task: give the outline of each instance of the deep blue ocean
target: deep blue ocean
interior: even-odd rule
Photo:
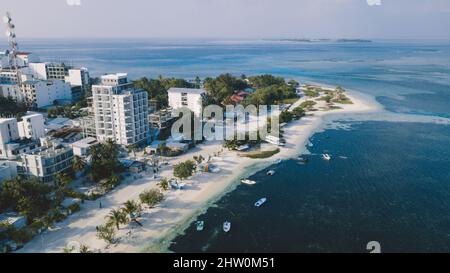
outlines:
[[[183,252],[365,252],[367,241],[379,241],[386,252],[450,252],[450,126],[430,123],[366,121],[349,123],[351,130],[329,129],[313,136],[309,164],[302,165],[292,159],[276,166],[277,174],[269,179],[263,171],[251,177],[259,183],[252,187],[240,185],[233,191],[227,194],[198,218],[205,220],[205,231],[197,232],[192,224],[183,235],[175,239],[169,250]],[[253,75],[265,72],[304,81],[338,85],[373,96],[385,109],[398,115],[410,114],[450,118],[450,41],[375,41],[371,43],[319,43],[264,41],[159,41],[154,40],[44,41],[29,40],[20,42],[20,49],[38,54],[42,61],[63,60],[88,67],[94,77],[109,72],[128,72],[131,78],[169,76],[190,78],[212,76],[224,73]],[[226,220],[232,222],[232,231],[226,235],[221,230],[221,223]],[[261,197],[267,197],[269,201],[257,210],[252,204]],[[334,156],[332,161],[326,163],[317,155],[326,151]]]

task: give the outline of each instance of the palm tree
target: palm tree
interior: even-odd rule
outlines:
[[[79,156],[75,156],[73,157],[72,166],[73,170],[77,172],[81,171],[85,168],[86,164]]]
[[[59,173],[55,175],[56,180],[55,181],[56,185],[59,189],[63,189],[67,187],[67,185],[71,182],[71,178],[65,173]]]
[[[127,219],[126,215],[123,210],[124,209],[112,209],[107,217],[109,225],[110,224],[116,226],[117,230],[119,230],[121,224],[126,224],[128,219]]]
[[[158,185],[162,191],[166,191],[170,189],[170,184],[168,179],[164,177],[163,177],[158,184]]]
[[[124,212],[125,212],[130,215],[140,215],[141,211],[142,213],[142,208],[141,204],[133,200],[128,200],[128,201],[124,203],[124,209],[123,207]]]

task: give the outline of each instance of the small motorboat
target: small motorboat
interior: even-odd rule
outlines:
[[[256,182],[252,180],[247,179],[243,179],[242,178],[241,183],[248,185],[252,185],[256,184]]]
[[[323,153],[322,158],[327,161],[331,160],[331,156],[328,154],[324,154]]]
[[[302,163],[307,163],[308,161],[308,159],[302,156],[299,156],[298,159],[299,162]]]
[[[223,229],[225,232],[229,232],[231,228],[231,223],[227,221],[223,223]]]
[[[259,207],[264,204],[267,200],[267,198],[262,198],[256,202],[255,205],[257,207]]]
[[[267,173],[268,176],[273,176],[275,174],[275,170],[269,170]]]
[[[202,231],[204,228],[204,221],[197,221],[196,224],[196,230],[198,231]]]
[[[273,162],[276,164],[281,164],[282,163],[282,159],[278,159]]]

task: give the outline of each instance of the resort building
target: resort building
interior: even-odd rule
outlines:
[[[29,66],[29,73],[33,75],[34,78],[41,80],[65,80],[66,75],[69,75],[69,69],[73,68],[72,67],[64,63],[57,63],[41,62],[39,63],[29,63],[28,68]]]
[[[40,108],[53,105],[55,101],[71,101],[72,97],[70,85],[60,80],[45,81],[39,80],[29,80],[22,83],[21,88],[22,93],[24,97],[24,102],[31,107]]]
[[[163,109],[159,111],[151,113],[149,116],[150,126],[152,128],[159,129],[159,130],[167,128],[172,125],[176,119],[177,118],[172,116],[172,110],[169,108],[165,109]]]
[[[174,109],[186,107],[190,109],[196,116],[201,116],[202,112],[202,97],[207,92],[203,89],[181,88],[171,88],[168,90],[169,102],[169,106]]]
[[[86,115],[88,116],[81,117],[78,119],[74,120],[74,123],[75,121],[77,125],[75,126],[79,126],[82,130],[82,134],[84,138],[91,137],[96,138],[96,132],[95,119],[93,115]]]
[[[99,144],[99,143],[96,138],[91,137],[87,137],[71,144],[71,146],[73,150],[74,155],[76,155],[82,157],[88,156],[91,148],[92,147]]]
[[[71,88],[72,92],[72,100],[77,101],[83,96],[84,96],[89,89],[89,73],[87,68],[74,68],[71,66],[64,63],[30,63],[28,72],[32,77],[33,79],[46,81],[47,80],[59,80],[63,81],[68,84]]]
[[[17,119],[13,118],[7,119],[0,119],[0,159],[4,159],[13,160],[17,159],[21,153],[29,152],[39,146],[35,142],[30,139],[21,139],[20,137]]]
[[[118,144],[126,146],[147,142],[149,134],[148,109],[148,96],[146,91],[139,89],[134,89],[127,79],[127,74],[123,73],[105,75],[101,77],[101,85],[92,85],[93,99],[93,105],[97,139],[100,141],[111,139]]]
[[[24,101],[23,95],[18,86],[16,83],[0,83],[0,96],[7,98],[9,97],[15,101],[22,102]]]
[[[7,145],[15,141],[20,139],[17,122],[18,121],[14,118],[4,118],[0,119],[0,158],[8,158]]]
[[[89,73],[87,68],[80,68],[78,69],[69,69],[68,73],[69,74],[65,76],[65,82],[69,84],[71,84],[70,85],[72,89],[72,100],[74,101],[78,101],[89,92],[90,86],[90,80]]]
[[[43,115],[38,113],[30,113],[22,117],[22,121],[18,123],[18,128],[19,134],[21,138],[27,138],[37,140],[41,139],[40,138],[45,136],[45,132],[44,119]]]
[[[73,155],[73,151],[71,147],[66,147],[55,142],[48,141],[47,139],[41,139],[41,147],[27,153],[21,155],[21,160],[19,169],[22,174],[28,176],[34,176],[39,178],[43,182],[53,182],[56,175],[70,168],[72,164]]]

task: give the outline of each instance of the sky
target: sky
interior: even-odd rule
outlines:
[[[11,11],[16,28],[17,36],[21,38],[160,38],[175,39],[198,38],[229,39],[292,38],[356,38],[379,39],[450,39],[450,0],[38,0],[1,0],[0,11],[2,18],[6,11]],[[0,34],[5,33],[5,25],[1,21]]]

